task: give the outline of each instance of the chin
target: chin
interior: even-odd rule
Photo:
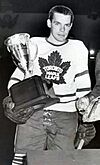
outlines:
[[[59,42],[65,42],[66,41],[66,37],[62,38],[64,37],[61,38],[60,36],[58,39]]]
[[[62,39],[57,40],[62,43],[62,42],[66,42],[66,39],[60,40]]]

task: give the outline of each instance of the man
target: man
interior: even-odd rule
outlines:
[[[36,37],[32,37],[31,40],[32,43],[37,45],[37,52],[35,60],[33,62],[33,70],[30,74],[25,76],[25,74],[17,67],[10,79],[8,86],[8,89],[14,84],[28,77],[28,76],[32,76],[37,74],[45,79],[52,81],[54,89],[56,96],[60,98],[60,102],[50,106],[42,110],[36,112],[29,118],[25,124],[19,125],[17,127],[15,139],[15,158],[16,160],[16,154],[22,155],[26,154],[28,150],[62,150],[67,151],[75,149],[73,144],[76,132],[78,122],[78,118],[77,111],[75,106],[75,102],[78,98],[82,97],[90,92],[90,79],[88,71],[88,51],[82,41],[76,40],[68,39],[68,35],[70,31],[73,24],[74,16],[72,10],[65,6],[58,5],[51,8],[49,12],[49,16],[47,20],[47,25],[50,30],[50,34],[48,38]],[[13,164],[17,162],[14,159]]]
[[[76,103],[76,106],[79,111],[80,114],[82,115],[86,115],[86,113],[89,114],[85,111],[87,111],[87,107],[91,104],[91,107],[96,108],[97,108],[98,105],[100,101],[98,99],[100,96],[100,65],[99,67],[100,63],[100,50],[97,54],[95,64],[95,76],[96,82],[91,92],[86,95],[85,96],[78,99]],[[95,109],[95,115],[97,115],[99,115],[98,113]],[[96,121],[96,117],[96,116],[95,117],[93,120],[92,118],[91,120]],[[97,120],[99,119],[99,116],[98,116]],[[85,119],[87,120],[87,118]],[[90,119],[88,119],[89,121]],[[92,113],[91,114],[92,116]]]
[[[76,134],[75,141],[74,140],[75,144],[75,147],[77,147],[79,142],[81,138],[85,139],[85,145],[87,145],[95,135],[96,131],[94,127],[93,129],[93,123],[96,121],[100,120],[99,108],[100,102],[100,52],[99,50],[96,57],[95,66],[95,76],[96,82],[92,90],[91,91],[91,92],[84,96],[80,98],[76,101],[76,108],[78,109],[79,113],[79,118],[81,118],[82,119],[78,122],[80,123],[79,126],[78,130]],[[88,121],[88,125],[87,123]]]

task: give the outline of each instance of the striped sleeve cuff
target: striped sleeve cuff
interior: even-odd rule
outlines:
[[[23,154],[15,153],[14,158],[12,162],[12,165],[24,165],[24,163],[26,160],[26,154]]]

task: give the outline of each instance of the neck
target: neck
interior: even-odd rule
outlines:
[[[67,39],[63,41],[59,41],[55,39],[51,34],[47,39],[47,41],[55,45],[61,45],[65,43],[66,43]]]

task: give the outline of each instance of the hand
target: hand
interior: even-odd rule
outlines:
[[[76,108],[78,109],[79,113],[83,115],[88,106],[89,106],[90,102],[89,98],[86,96],[79,98],[76,102]]]
[[[50,89],[53,85],[52,81],[49,80],[43,77],[41,77],[44,84],[44,86],[45,84],[47,88]]]
[[[85,131],[85,138],[84,136],[85,144],[83,145],[88,145],[86,144],[90,143],[91,140],[95,137],[96,131],[96,130],[93,124],[91,123],[86,123],[88,124],[83,124],[86,130]]]
[[[34,107],[36,111],[38,109],[41,108],[39,104],[39,107],[38,105],[29,107],[27,108],[22,108],[16,109],[16,106],[14,102],[13,104],[12,98],[9,96],[7,96],[7,97],[3,99],[3,104],[4,112],[5,116],[15,123],[19,124],[23,124],[32,116],[34,112]]]
[[[3,107],[7,109],[13,109],[15,105],[15,104],[12,100],[10,96],[8,96],[4,98],[3,101]]]
[[[79,124],[76,134],[76,136],[74,142],[75,148],[77,148],[79,144],[81,139],[85,140],[84,141],[84,145],[85,145],[89,144],[91,140],[95,137],[96,131],[96,130],[93,124],[91,123],[87,123],[87,124],[85,123],[81,124],[83,123]]]

